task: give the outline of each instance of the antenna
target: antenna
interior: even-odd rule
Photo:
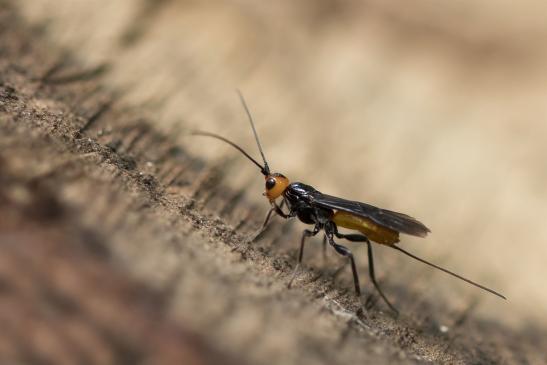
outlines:
[[[269,171],[267,172],[266,172],[264,167],[261,165],[244,150],[239,146],[233,142],[219,135],[212,133],[197,130],[189,133],[189,135],[205,136],[212,137],[216,139],[220,140],[230,145],[235,148],[239,151],[251,161],[260,168],[261,172],[266,176],[269,175]]]
[[[237,90],[236,90],[239,96],[243,106],[248,116],[253,132],[256,141],[261,155],[264,162],[264,167],[262,168],[262,172],[265,176],[270,175],[270,170],[261,146],[256,130],[254,124],[252,116],[241,92],[238,88]]]
[[[444,272],[466,282],[481,289],[486,291],[499,297],[507,301],[507,298],[501,294],[491,289],[472,281],[457,274],[446,269],[436,265],[416,256],[401,248],[397,246],[393,245],[388,247],[390,247],[397,250],[414,259]]]

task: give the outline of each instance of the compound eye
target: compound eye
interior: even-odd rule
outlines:
[[[275,185],[276,184],[276,180],[273,178],[268,178],[266,181],[266,188],[267,190],[271,190]]]

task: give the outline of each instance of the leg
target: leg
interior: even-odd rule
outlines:
[[[268,212],[262,225],[261,228],[256,231],[251,237],[249,241],[250,242],[254,242],[265,230],[269,222],[273,212],[275,211],[275,208],[273,206]]]
[[[291,278],[288,285],[288,288],[290,288],[293,282],[296,277],[300,267],[303,257],[304,246],[306,238],[315,236],[319,231],[319,228],[316,226],[313,231],[308,230],[304,230],[301,240],[301,243],[299,252],[298,261],[296,265]]]
[[[392,305],[382,291],[379,285],[376,280],[375,275],[373,258],[372,245],[371,243],[368,239],[366,240],[368,253],[369,269],[369,275],[376,289],[382,298],[385,302],[396,315],[400,314],[399,313],[397,309]]]
[[[324,235],[322,245],[322,251],[323,261],[325,262],[327,258],[327,237],[328,236]]]
[[[276,212],[279,216],[280,215],[285,218],[289,217],[282,212],[282,208],[285,204],[285,200],[283,199],[280,205],[278,206],[274,204],[268,212],[262,225],[260,229],[255,232],[249,242],[253,242],[265,231],[272,216],[272,213]],[[279,213],[278,210],[281,211],[282,214]]]
[[[352,270],[353,277],[356,295],[361,299],[361,293],[359,279],[353,255],[349,249],[344,246],[338,244],[334,242],[333,236],[333,232],[327,232],[327,237],[329,242],[333,247],[339,254],[348,258],[350,262]]]
[[[293,217],[295,216],[289,212],[289,214],[284,213],[282,209],[285,203],[285,199],[284,198],[279,206],[278,206],[275,201],[273,202],[272,203],[272,209],[280,216],[286,219]]]
[[[398,310],[392,305],[384,294],[376,280],[375,275],[372,245],[370,241],[366,236],[357,234],[353,234],[345,235],[337,233],[336,232],[336,236],[340,238],[344,238],[350,241],[357,242],[366,242],[367,244],[368,261],[369,267],[369,275],[373,284],[378,292],[382,298],[392,311],[398,315]]]

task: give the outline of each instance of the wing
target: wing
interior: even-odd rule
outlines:
[[[355,201],[351,201],[328,195],[315,191],[309,195],[314,203],[322,207],[349,212],[358,216],[368,218],[377,224],[405,234],[422,237],[426,236],[430,231],[426,226],[414,218],[405,214],[383,209],[364,203]]]

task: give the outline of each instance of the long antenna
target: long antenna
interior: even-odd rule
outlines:
[[[239,96],[245,110],[248,116],[249,121],[251,125],[259,150],[264,162],[263,173],[266,176],[270,174],[270,170],[261,146],[256,130],[254,124],[252,116],[241,92],[238,88],[237,92]]]
[[[493,294],[503,299],[507,300],[507,298],[501,294],[491,289],[472,281],[457,274],[446,269],[436,265],[416,256],[401,248],[397,246],[393,245],[388,247],[390,247],[404,253],[406,255],[416,260],[435,268],[453,276],[468,283]]]
[[[206,136],[215,138],[224,142],[230,145],[235,148],[248,158],[251,161],[256,165],[258,166],[261,171],[265,176],[269,175],[269,169],[268,171],[253,158],[244,150],[239,146],[233,142],[219,135],[212,133],[201,131],[193,131],[189,133],[191,135]]]

